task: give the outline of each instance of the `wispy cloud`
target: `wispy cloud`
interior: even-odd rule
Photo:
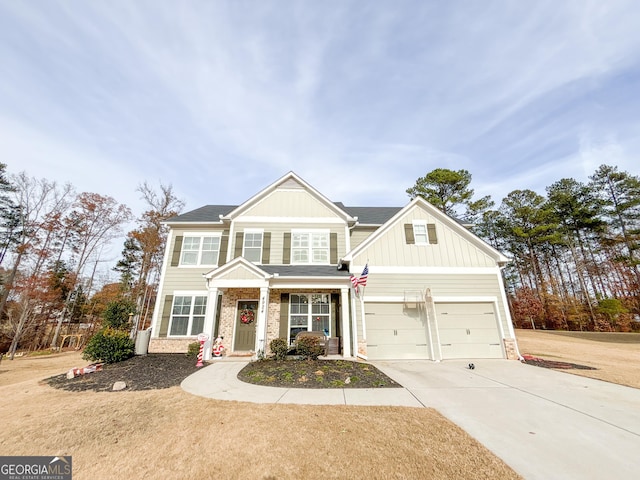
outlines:
[[[115,196],[134,203],[138,196],[131,191],[141,180],[171,182],[192,209],[206,203],[238,203],[292,169],[332,199],[359,205],[405,204],[405,189],[433,168],[469,169],[477,192],[500,199],[514,188],[543,189],[564,175],[585,179],[593,165],[615,161],[636,175],[640,130],[637,118],[640,45],[640,10],[634,1],[545,1],[429,2],[407,1],[387,5],[340,1],[318,2],[219,1],[207,2],[45,2],[37,5],[0,0],[0,62],[7,72],[0,77],[1,154],[11,170],[21,169],[74,183],[82,190],[105,185],[90,178],[103,171]],[[584,145],[616,145],[618,155]],[[55,158],[57,168],[51,168],[44,157]]]

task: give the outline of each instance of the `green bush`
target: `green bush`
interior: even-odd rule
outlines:
[[[130,300],[122,298],[109,302],[102,316],[103,318],[102,326],[114,329],[127,330],[131,327],[129,321],[131,313],[135,314],[136,310],[136,303]]]
[[[289,349],[287,340],[283,338],[275,338],[270,343],[270,349],[274,356],[275,360],[285,360]]]
[[[197,358],[200,348],[200,343],[198,342],[193,342],[188,345],[187,356],[188,357],[193,358]]]
[[[83,353],[83,358],[87,360],[96,361],[101,361],[107,363],[116,363],[128,359],[134,355],[134,343],[127,332],[111,328],[105,328],[96,333],[88,342]]]
[[[317,360],[319,356],[324,354],[324,348],[320,345],[320,341],[318,337],[305,336],[301,336],[297,341],[297,352],[303,359],[308,360]]]

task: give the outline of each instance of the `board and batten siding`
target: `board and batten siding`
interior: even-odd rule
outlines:
[[[442,222],[432,216],[421,208],[413,208],[378,239],[362,252],[354,257],[353,264],[358,265],[363,265],[368,261],[370,265],[416,266],[447,267],[496,267],[496,260],[477,246]],[[435,224],[437,239],[437,243],[424,245],[408,244],[405,232],[405,224],[412,224],[414,220],[423,221],[429,224]]]
[[[359,245],[380,227],[357,227],[351,231],[350,241],[351,245],[351,249],[353,249]]]
[[[425,292],[426,288],[430,289],[432,297],[445,297],[450,298],[459,297],[463,302],[465,298],[479,297],[496,298],[498,307],[498,314],[502,322],[503,331],[509,333],[508,318],[498,277],[499,273],[497,269],[495,274],[473,274],[469,273],[459,274],[452,273],[448,274],[370,274],[365,291],[365,304],[370,301],[375,301],[376,297],[381,298],[395,297],[402,300],[406,292]]]
[[[261,200],[255,205],[242,212],[242,216],[250,216],[254,217],[267,216],[309,218],[324,217],[336,217],[336,212],[328,207],[326,204],[303,189],[296,190],[284,189],[277,189],[265,198]]]

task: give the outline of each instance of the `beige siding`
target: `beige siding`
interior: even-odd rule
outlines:
[[[305,190],[288,190],[278,189],[259,202],[242,213],[242,216],[254,216],[301,217],[337,217],[336,213],[323,202],[310,194]]]
[[[350,241],[351,243],[351,249],[353,249],[359,245],[365,240],[374,232],[380,227],[358,227],[351,231]]]
[[[238,221],[234,227],[236,232],[243,232],[245,228],[263,228],[265,232],[271,232],[271,247],[270,264],[278,265],[283,263],[284,233],[290,233],[293,229],[308,230],[313,230],[322,229],[337,234],[337,243],[338,257],[342,257],[346,254],[345,231],[344,225],[316,223],[312,224],[304,223],[270,223],[259,224],[255,223],[249,223]],[[235,250],[235,234],[230,240],[229,252],[232,252],[232,258]]]
[[[454,267],[491,267],[496,265],[495,260],[463,236],[432,216],[417,205],[397,222],[380,238],[353,259],[353,263],[357,265],[364,265],[367,260],[372,265],[415,266]],[[418,245],[411,245],[406,243],[404,229],[404,224],[410,224],[414,220],[420,220],[435,224],[438,240],[438,244]]]
[[[223,275],[216,277],[217,279],[232,280],[250,280],[258,278],[255,273],[250,271],[243,267],[237,267]]]

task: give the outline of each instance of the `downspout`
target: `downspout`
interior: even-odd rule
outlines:
[[[505,267],[505,265],[499,266],[498,267],[498,277],[499,285],[503,299],[503,303],[507,320],[507,324],[509,332],[514,341],[515,350],[517,357],[519,361],[524,361],[524,358],[519,351],[518,342],[513,328],[513,324],[509,307],[507,300],[506,295],[502,273],[502,271]]]

